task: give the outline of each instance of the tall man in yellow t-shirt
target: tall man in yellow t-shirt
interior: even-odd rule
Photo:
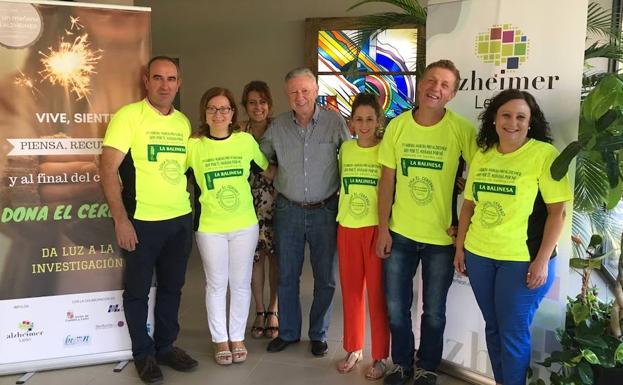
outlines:
[[[415,377],[414,385],[436,384],[436,372],[442,356],[446,297],[453,278],[453,264],[454,250],[452,237],[447,233],[451,225],[453,190],[460,156],[470,163],[476,148],[474,126],[464,118],[445,107],[457,91],[460,75],[453,63],[448,60],[440,60],[429,65],[418,82],[417,95],[417,107],[398,116],[388,125],[379,150],[379,163],[383,166],[378,195],[379,233],[377,241],[377,254],[384,260],[384,283],[391,333],[391,355],[395,367],[384,379],[385,385],[403,385]],[[421,261],[423,288],[423,313],[421,321],[421,337],[416,368],[414,373],[414,336],[412,330],[411,310],[413,295],[413,278]]]
[[[182,287],[184,283],[187,261],[191,250],[192,228],[191,210],[185,175],[186,167],[186,148],[191,129],[188,119],[171,105],[181,83],[178,65],[171,58],[160,56],[150,60],[144,80],[147,97],[141,101],[124,106],[112,118],[105,135],[101,163],[102,186],[112,214],[117,241],[123,252],[125,262],[123,304],[132,344],[134,363],[141,379],[147,383],[159,382],[163,377],[158,362],[181,371],[187,371],[197,366],[197,362],[180,349],[173,346],[179,332],[178,315]],[[155,268],[157,282],[154,334],[153,340],[147,332],[148,297]]]

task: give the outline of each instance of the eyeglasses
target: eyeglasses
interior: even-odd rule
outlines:
[[[226,115],[230,113],[234,110],[234,108],[228,107],[221,107],[219,108],[207,106],[206,111],[209,114],[216,114],[217,112],[221,114],[222,115]]]

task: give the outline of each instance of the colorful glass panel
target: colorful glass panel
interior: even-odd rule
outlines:
[[[377,94],[387,117],[392,118],[411,107],[415,99],[416,78],[413,73],[416,69],[417,42],[416,29],[391,29],[372,37],[364,44],[357,63],[359,74],[353,78],[345,74],[354,59],[355,46],[354,42],[358,31],[350,30],[318,31],[318,61],[319,101],[322,105],[328,101],[337,102],[337,109],[345,117],[350,116],[351,103],[355,95],[360,92],[371,92]]]

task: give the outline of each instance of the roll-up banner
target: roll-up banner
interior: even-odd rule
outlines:
[[[577,137],[581,85],[586,29],[587,1],[543,0],[429,0],[428,6],[426,58],[428,63],[441,59],[451,59],[460,71],[462,77],[456,96],[448,107],[470,119],[478,126],[478,116],[487,105],[489,99],[499,91],[510,88],[516,88],[527,91],[534,95],[551,125],[555,146],[560,150]],[[445,330],[444,359],[453,365],[489,377],[493,376],[485,344],[484,323],[467,278],[456,275],[447,299],[447,322]],[[569,275],[568,260],[571,253],[570,228],[569,223],[560,239],[555,283],[541,304],[532,326],[532,362],[543,360],[545,352],[550,352],[556,345],[554,331],[563,324]],[[538,375],[543,368],[533,365]],[[415,330],[419,331],[419,316]],[[571,212],[571,204],[566,211]]]
[[[124,261],[116,244],[110,213],[99,184],[99,156],[106,127],[113,113],[123,105],[142,99],[141,74],[150,54],[150,9],[49,1],[33,2],[0,0],[0,160],[2,176],[0,185],[0,375],[113,361],[131,357],[130,344],[122,306],[121,290]]]

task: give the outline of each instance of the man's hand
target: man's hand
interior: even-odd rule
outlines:
[[[274,178],[276,174],[277,170],[277,166],[274,164],[270,164],[261,174],[267,179],[272,181]]]
[[[392,239],[390,234],[387,229],[382,232],[379,228],[379,232],[377,237],[376,246],[376,252],[378,257],[385,259],[389,257],[391,252],[392,243]]]
[[[130,251],[134,251],[138,242],[138,239],[134,228],[131,221],[127,218],[115,222],[115,232],[118,244],[121,248]]]

